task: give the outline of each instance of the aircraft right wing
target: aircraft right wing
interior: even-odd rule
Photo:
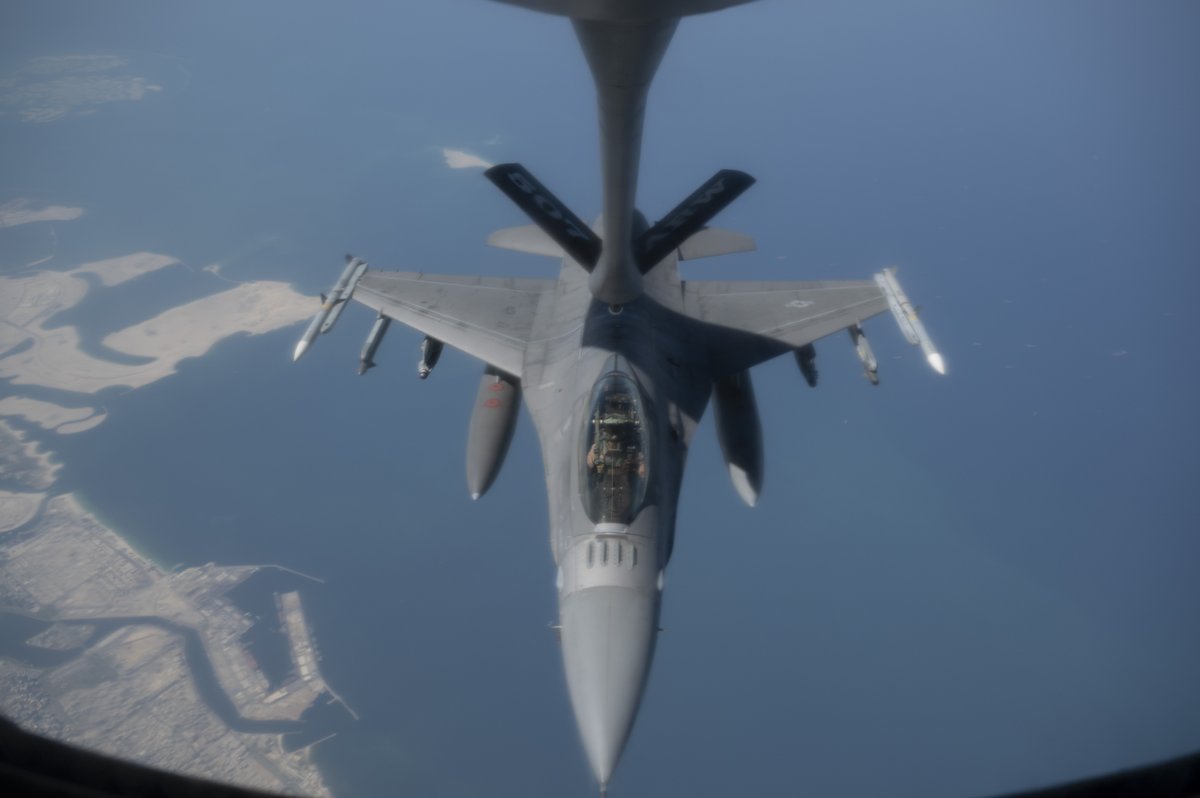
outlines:
[[[876,281],[778,281],[766,282],[744,281],[684,281],[683,286],[684,311],[690,317],[728,330],[729,334],[718,349],[718,370],[730,373],[746,369],[788,350],[796,349],[889,310],[886,295]]]
[[[554,290],[552,280],[454,276],[369,270],[364,273],[353,290],[352,299],[513,375],[519,376],[538,304],[544,292]]]

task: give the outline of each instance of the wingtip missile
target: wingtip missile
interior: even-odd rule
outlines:
[[[330,331],[353,292],[358,281],[367,269],[367,264],[354,256],[347,256],[347,265],[328,295],[321,293],[321,306],[294,349],[293,361],[298,360],[307,350],[318,335]]]
[[[308,349],[319,333],[319,329],[329,312],[329,306],[327,302],[323,302],[317,313],[313,318],[300,339],[295,346],[293,354],[293,362],[297,361]]]
[[[875,278],[902,333],[910,343],[921,348],[930,366],[941,376],[947,372],[944,360],[933,344],[932,340],[919,317],[916,309],[904,292],[895,276],[895,267],[889,267],[876,274]]]
[[[342,278],[333,290],[327,303],[330,307],[320,328],[320,333],[324,334],[330,331],[336,323],[352,296],[360,279],[367,269],[367,263],[357,258],[352,258],[348,263]]]

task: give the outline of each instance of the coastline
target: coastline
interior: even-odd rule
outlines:
[[[47,499],[36,517],[0,539],[0,606],[49,627],[21,644],[26,648],[64,651],[71,655],[67,662],[41,667],[11,656],[0,658],[0,710],[27,729],[118,756],[133,757],[146,764],[199,775],[228,774],[239,783],[263,789],[326,796],[331,794],[311,758],[312,746],[286,751],[282,737],[327,689],[315,665],[310,632],[294,593],[295,616],[287,626],[295,626],[310,656],[290,683],[268,695],[266,680],[240,641],[254,622],[223,597],[226,592],[260,570],[258,566],[201,566],[172,573],[141,555],[115,531],[103,525],[72,493]],[[67,627],[82,626],[95,629],[85,641],[61,645],[53,643]],[[223,713],[212,706],[223,697],[229,702]],[[210,666],[213,682],[198,677]]]
[[[257,335],[291,325],[308,314],[309,299],[282,282],[247,282],[170,308],[110,335],[104,342],[116,352],[147,359],[142,365],[123,364],[84,352],[80,328],[53,325],[56,314],[79,305],[88,296],[180,262],[171,256],[142,252],[56,271],[30,269],[18,276],[0,276],[0,374],[15,390],[0,402],[0,638],[0,711],[27,730],[153,766],[210,778],[215,774],[245,786],[291,794],[332,795],[313,759],[315,742],[288,751],[283,737],[305,728],[300,719],[322,696],[339,701],[319,672],[315,644],[296,591],[285,595],[290,611],[278,630],[290,640],[291,675],[273,688],[248,649],[247,632],[261,622],[237,607],[225,594],[267,566],[167,565],[151,541],[127,538],[102,519],[79,490],[56,491],[63,462],[44,441],[92,429],[107,420],[107,410],[94,404],[97,391],[123,386],[131,391],[174,374],[183,359],[205,356],[218,342],[238,333]],[[41,389],[79,396],[82,406],[38,398]]]

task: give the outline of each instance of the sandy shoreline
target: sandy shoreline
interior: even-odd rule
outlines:
[[[228,290],[180,305],[107,336],[102,344],[121,353],[151,359],[147,364],[127,365],[84,353],[79,330],[72,326],[50,326],[54,316],[83,302],[92,293],[83,273],[95,276],[101,284],[101,291],[179,262],[173,257],[157,253],[139,252],[127,256],[86,263],[67,272],[39,271],[16,277],[0,277],[0,377],[15,386],[27,385],[87,395],[112,387],[135,389],[175,374],[181,361],[206,354],[219,342],[235,334],[260,335],[301,322],[312,313],[313,300],[280,281],[241,282]],[[19,394],[0,400],[0,416],[14,417],[63,434],[80,433],[101,423],[107,415],[97,407],[65,407]]]

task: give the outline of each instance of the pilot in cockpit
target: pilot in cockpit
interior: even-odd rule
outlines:
[[[586,460],[588,468],[598,474],[610,473],[615,476],[634,474],[639,477],[645,477],[645,458],[638,445],[637,424],[630,398],[624,394],[615,394],[606,398],[602,409],[593,420],[595,439],[587,454]]]

